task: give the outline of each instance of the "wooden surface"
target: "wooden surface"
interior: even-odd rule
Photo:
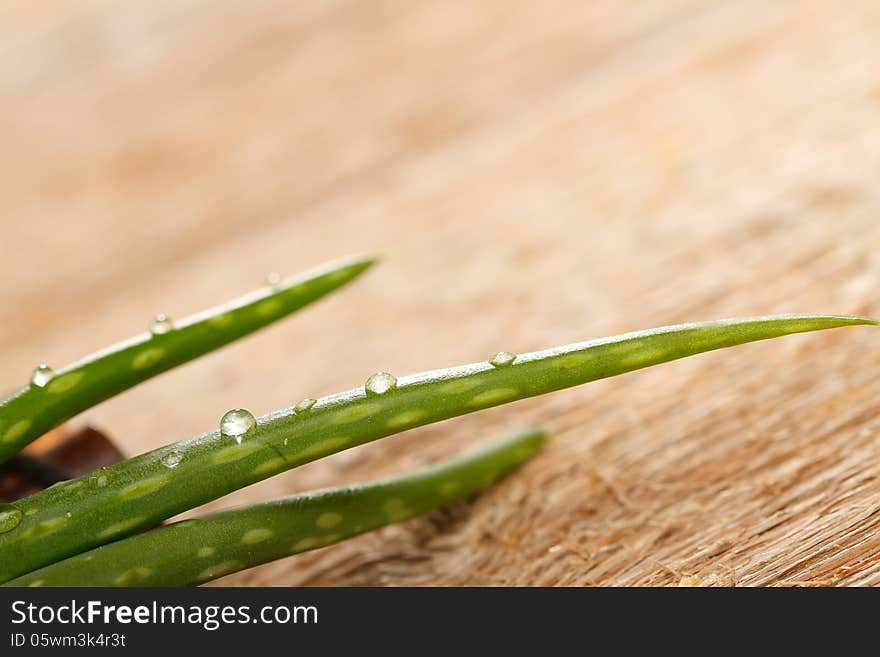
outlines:
[[[362,281],[279,326],[105,403],[80,418],[110,432],[130,455],[213,427],[226,409],[240,405],[259,413],[358,385],[375,370],[405,373],[482,359],[498,350],[523,351],[665,323],[777,312],[880,312],[880,48],[879,3],[661,0],[623,5],[617,2],[208,2],[168,0],[134,3],[5,3],[0,12],[0,213],[2,224],[1,388],[19,386],[37,362],[63,363],[143,329],[156,311],[185,315],[260,285],[268,270],[292,273],[348,253],[382,252],[386,260]],[[527,423],[546,423],[556,439],[534,462],[473,502],[336,546],[225,578],[232,585],[592,584],[855,585],[880,583],[880,333],[863,328],[789,338],[706,355],[411,432],[290,472],[215,503],[211,508],[408,470]]]

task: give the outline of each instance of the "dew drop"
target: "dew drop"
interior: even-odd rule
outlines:
[[[252,413],[245,409],[232,409],[224,414],[220,422],[220,431],[222,435],[232,437],[240,444],[243,437],[255,427],[256,421]]]
[[[12,530],[21,522],[22,514],[20,510],[13,506],[8,504],[0,504],[0,533],[4,533]]]
[[[305,398],[295,405],[293,410],[295,414],[299,414],[304,413],[310,410],[315,404],[316,400],[312,398]]]
[[[181,453],[177,451],[172,451],[164,456],[161,460],[162,465],[168,468],[174,468],[180,463],[183,458]]]
[[[509,366],[514,362],[517,357],[515,354],[505,351],[501,351],[494,355],[488,362],[493,366],[497,368]]]
[[[385,372],[379,372],[370,376],[365,383],[365,389],[367,394],[378,395],[384,394],[397,387],[397,378],[390,374]]]
[[[151,321],[149,328],[151,334],[156,335],[163,335],[171,332],[174,328],[173,322],[169,317],[162,313],[160,313]]]
[[[282,281],[281,275],[277,272],[271,272],[266,275],[266,285],[269,287],[275,288],[279,287]]]
[[[42,388],[46,386],[55,376],[54,370],[46,364],[41,364],[33,370],[30,381],[31,385],[35,387]]]
[[[100,468],[89,476],[89,481],[94,487],[102,488],[108,485],[112,479],[110,472],[105,468]]]

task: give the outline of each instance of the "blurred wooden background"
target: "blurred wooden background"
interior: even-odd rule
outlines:
[[[269,270],[293,273],[344,254],[380,251],[386,260],[362,281],[279,326],[112,400],[78,419],[109,431],[131,454],[211,428],[226,409],[241,405],[257,413],[357,385],[379,368],[400,374],[481,359],[499,350],[525,351],[658,324],[773,312],[879,312],[880,252],[880,3],[659,0],[655,2],[250,2],[88,0],[79,3],[11,2],[0,8],[1,388],[20,386],[38,361],[61,364],[143,329],[153,314],[186,315],[260,285]],[[546,423],[556,439],[532,464],[470,504],[222,580],[233,585],[584,584],[848,585],[880,583],[880,333],[850,329],[739,347],[437,425],[356,449],[271,480],[213,504],[211,508],[403,471],[528,423]]]

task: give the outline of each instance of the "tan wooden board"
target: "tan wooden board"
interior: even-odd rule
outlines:
[[[129,455],[209,429],[230,406],[262,412],[358,385],[377,369],[401,374],[662,324],[774,312],[880,312],[880,6],[877,2],[659,0],[655,2],[223,2],[165,0],[124,2],[6,2],[0,13],[0,194],[2,301],[0,313],[0,388],[14,388],[39,361],[61,364],[143,329],[154,313],[187,314],[258,286],[268,270],[292,273],[348,253],[382,252],[386,260],[360,282],[289,321],[101,405],[81,418],[112,434]],[[669,585],[859,585],[880,583],[880,333],[857,328],[789,338],[706,355],[437,425],[356,449],[239,492],[209,508],[406,471],[525,424],[543,423],[554,433],[553,443],[532,463],[470,504],[221,580],[233,585]]]

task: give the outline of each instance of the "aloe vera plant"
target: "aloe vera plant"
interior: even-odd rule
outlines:
[[[96,548],[29,573],[10,582],[10,586],[172,586],[201,583],[251,566],[331,544],[408,518],[465,497],[487,485],[532,455],[545,440],[543,432],[535,430],[501,440],[472,454],[404,476],[370,484],[315,492],[262,504],[212,514],[193,520],[183,521]]]
[[[58,485],[0,509],[0,581],[11,585],[70,584],[142,585],[198,583],[295,552],[319,546],[437,507],[472,492],[533,453],[543,436],[531,432],[449,465],[398,480],[254,506],[133,535],[181,512],[273,475],[351,447],[437,421],[715,349],[791,334],[854,325],[877,325],[871,318],[840,315],[786,315],[723,320],[665,327],[518,355],[502,351],[487,361],[397,378],[383,371],[369,377],[362,387],[316,400],[307,399],[287,409],[256,418],[241,408],[224,415],[217,430],[166,446]],[[264,325],[252,316],[267,299],[276,301],[293,287],[287,287],[218,315],[238,313],[239,333],[226,332],[222,341],[210,332],[175,342],[176,333],[212,320],[202,318],[158,335],[168,346],[181,344],[177,359],[164,360],[145,375],[131,373],[132,353],[117,362],[95,356],[64,372],[86,372],[74,385],[63,386],[48,403],[66,409],[49,415],[57,420],[170,366],[206,351],[202,338],[213,348]],[[371,261],[361,260],[298,284],[297,308],[362,272]],[[0,420],[7,428],[41,413],[39,389],[15,392],[0,409]],[[188,566],[165,559],[157,550],[197,560]],[[92,394],[87,390],[93,381],[113,381]],[[9,442],[18,445],[34,432],[29,428]],[[149,349],[152,339],[137,342],[136,349]],[[128,367],[125,376],[112,370],[116,365]],[[270,321],[284,314],[280,311],[262,316]],[[309,293],[302,292],[316,281],[323,282]],[[27,402],[15,407],[12,402],[27,395]],[[442,486],[458,478],[457,489]],[[87,377],[89,366],[95,367],[95,378]]]
[[[269,285],[247,296],[175,323],[164,315],[158,315],[150,325],[150,331],[57,370],[41,364],[34,370],[30,383],[0,399],[0,464],[46,432],[88,408],[165,371],[217,349],[298,310],[349,282],[374,264],[375,258],[360,258],[331,264],[299,277]]]

